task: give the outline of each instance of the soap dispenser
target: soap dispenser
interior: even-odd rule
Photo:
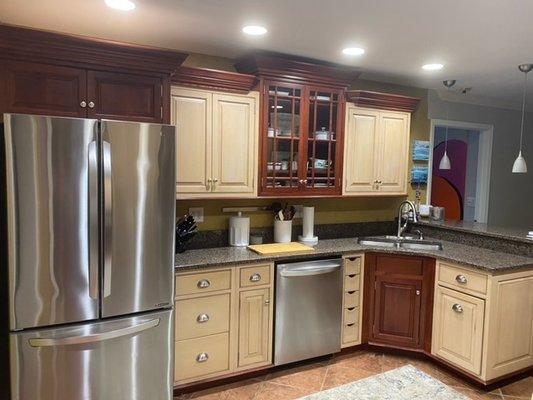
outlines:
[[[250,245],[249,244],[250,222],[250,218],[242,215],[242,212],[237,212],[239,213],[235,216],[230,217],[229,226],[229,244],[232,246],[237,246],[241,247]]]

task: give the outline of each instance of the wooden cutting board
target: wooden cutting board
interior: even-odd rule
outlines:
[[[248,247],[249,249],[262,255],[277,254],[281,253],[298,252],[305,252],[314,251],[314,248],[297,242],[292,242],[288,243],[276,243],[256,245],[249,245]]]

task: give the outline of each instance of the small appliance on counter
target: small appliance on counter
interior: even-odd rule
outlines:
[[[312,246],[318,244],[318,237],[314,235],[314,207],[310,206],[304,206],[302,214],[303,214],[302,234],[297,238],[300,243]]]
[[[190,215],[187,214],[182,217],[176,222],[175,241],[175,250],[176,254],[184,252],[187,248],[187,244],[197,233],[197,225],[195,219]]]
[[[229,244],[232,246],[244,247],[249,245],[250,229],[250,218],[243,216],[240,210],[237,215],[230,217],[229,224]]]

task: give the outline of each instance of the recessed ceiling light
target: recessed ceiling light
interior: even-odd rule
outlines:
[[[350,55],[354,56],[358,55],[362,55],[365,53],[365,49],[357,47],[347,47],[349,48],[345,48],[341,51],[346,55]]]
[[[430,63],[422,66],[422,69],[432,71],[439,70],[443,68],[444,66],[443,64],[437,63]]]
[[[263,35],[267,33],[267,29],[265,27],[257,25],[247,25],[242,28],[242,32],[249,35],[258,36]]]
[[[135,9],[135,5],[132,1],[128,0],[105,0],[106,5],[111,8],[119,10],[128,11]]]

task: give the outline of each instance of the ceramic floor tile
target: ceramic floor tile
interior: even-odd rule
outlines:
[[[319,391],[326,375],[327,367],[327,363],[319,363],[310,365],[297,367],[287,370],[276,371],[268,376],[266,380],[271,383],[280,384],[315,391]]]
[[[480,390],[477,390],[464,387],[453,387],[453,389],[454,389],[460,393],[464,394],[465,396],[469,397],[470,400],[501,400],[504,398],[500,395],[494,394],[484,392]]]
[[[218,387],[207,389],[206,390],[194,393],[191,398],[201,400],[252,400],[262,385],[262,381],[254,379],[244,381]]]
[[[343,365],[334,364],[329,366],[328,366],[326,375],[322,386],[322,390],[331,388],[342,385],[362,379],[375,375],[375,373],[361,368],[353,367],[347,368],[344,363]]]
[[[376,374],[382,372],[380,360],[381,360],[382,356],[381,354],[370,352],[361,352],[363,353],[358,353],[339,356],[331,360],[331,365],[335,365],[340,367],[360,369]]]
[[[501,391],[504,396],[511,396],[517,398],[532,399],[533,393],[533,377],[530,376],[523,379],[514,383],[508,385],[501,388]]]
[[[269,382],[264,382],[254,398],[254,400],[291,400],[311,394],[315,392],[315,391],[308,389],[299,388],[283,385],[281,385]]]

